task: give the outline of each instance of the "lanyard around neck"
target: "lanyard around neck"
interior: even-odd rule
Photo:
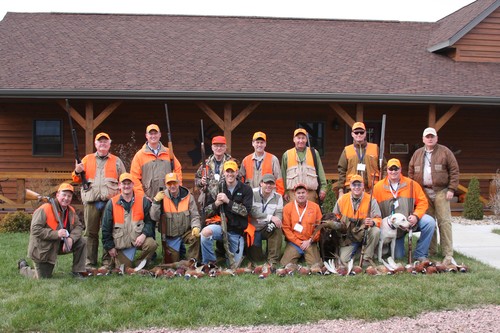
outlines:
[[[295,201],[295,205],[296,211],[299,216],[299,219],[298,223],[301,224],[302,222],[303,216],[304,216],[308,206],[308,201],[306,201],[306,205],[303,211],[302,212],[302,213],[299,212],[299,208],[296,199]]]

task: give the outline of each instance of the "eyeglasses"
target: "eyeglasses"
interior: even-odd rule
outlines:
[[[397,171],[400,169],[397,167],[393,167],[389,168],[389,171]]]
[[[349,186],[352,188],[361,188],[362,186],[362,184],[360,182],[356,182],[352,184]]]
[[[365,134],[365,131],[356,131],[352,133],[355,135],[361,135]]]

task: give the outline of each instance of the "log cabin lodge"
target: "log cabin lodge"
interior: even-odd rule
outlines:
[[[489,185],[500,166],[500,0],[478,0],[435,22],[415,22],[208,16],[29,13],[8,13],[0,23],[0,62],[0,210],[29,208],[25,188],[48,194],[47,188],[69,178],[74,166],[74,153],[64,99],[69,99],[72,119],[78,135],[80,157],[94,151],[93,137],[99,132],[108,132],[113,140],[111,152],[128,162],[145,141],[144,133],[148,124],[157,123],[162,131],[162,143],[168,142],[164,104],[168,103],[174,153],[182,164],[186,187],[193,188],[193,175],[200,163],[200,118],[203,122],[208,157],[211,138],[216,135],[226,135],[229,153],[239,160],[253,151],[251,140],[254,131],[263,131],[268,135],[267,150],[279,157],[293,145],[292,136],[295,127],[305,127],[312,136],[311,143],[320,151],[327,178],[336,180],[337,162],[344,146],[351,143],[350,126],[356,121],[365,121],[369,140],[379,144],[382,114],[387,116],[384,157],[401,159],[405,176],[413,152],[422,145],[422,130],[430,125],[438,129],[439,141],[454,152],[461,167],[460,190],[465,191],[471,177],[479,178],[483,202],[489,200]]]

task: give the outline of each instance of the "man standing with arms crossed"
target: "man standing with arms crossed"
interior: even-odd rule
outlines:
[[[451,264],[453,257],[453,246],[451,216],[450,202],[454,195],[459,183],[459,168],[457,160],[451,150],[442,145],[438,144],[438,136],[435,128],[429,127],[424,130],[422,139],[425,146],[415,151],[410,161],[409,168],[409,177],[413,179],[422,186],[427,196],[429,203],[428,215],[435,217],[439,231],[441,249],[444,256],[443,264]],[[435,232],[432,239],[429,250],[431,255],[437,254],[437,233]]]
[[[111,143],[110,136],[106,133],[102,132],[96,135],[94,144],[96,148],[96,153],[85,155],[80,164],[75,163],[75,169],[72,174],[73,182],[82,183],[81,175],[83,171],[89,184],[88,189],[81,187],[81,198],[84,205],[85,235],[87,239],[87,252],[86,267],[88,269],[97,267],[98,262],[99,234],[101,224],[101,220],[105,206],[108,200],[119,193],[118,180],[119,176],[126,171],[124,164],[120,158],[114,155],[109,152]],[[109,269],[111,265],[111,259],[106,251],[102,257],[102,265]]]
[[[270,174],[275,177],[276,192],[283,196],[284,192],[284,187],[279,160],[276,156],[265,151],[267,140],[266,134],[262,132],[257,132],[253,134],[252,145],[254,148],[254,153],[246,156],[243,160],[241,165],[240,174],[244,179],[244,182],[253,188],[259,188],[263,175]]]

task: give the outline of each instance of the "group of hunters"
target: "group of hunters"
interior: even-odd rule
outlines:
[[[375,249],[378,244],[382,219],[396,213],[405,215],[413,231],[419,231],[420,235],[413,257],[422,260],[438,254],[437,233],[439,229],[441,252],[445,265],[453,261],[453,251],[450,204],[459,183],[459,166],[453,154],[447,147],[439,144],[436,129],[429,127],[423,131],[423,147],[415,151],[410,161],[408,177],[402,176],[402,165],[398,159],[385,160],[380,156],[377,144],[366,142],[367,132],[364,123],[356,122],[352,127],[353,144],[345,147],[338,162],[339,182],[339,197],[333,209],[333,221],[325,221],[319,204],[326,196],[327,182],[319,152],[308,145],[308,133],[301,127],[293,132],[294,147],[284,153],[280,162],[276,156],[266,151],[267,135],[257,131],[252,138],[253,153],[245,157],[240,165],[226,151],[226,137],[218,136],[212,137],[212,153],[201,165],[195,175],[195,185],[201,194],[196,198],[182,183],[182,166],[162,142],[160,128],[153,123],[146,128],[146,142],[135,155],[128,173],[120,158],[110,153],[111,139],[107,133],[98,133],[95,138],[96,152],[85,156],[80,163],[76,162],[72,176],[75,183],[83,183],[81,194],[84,210],[84,224],[80,221],[71,204],[74,187],[67,183],[61,184],[54,199],[41,205],[33,214],[27,255],[35,262],[33,269],[22,259],[17,266],[23,275],[38,278],[51,278],[59,254],[73,253],[72,275],[82,277],[88,269],[99,267],[134,267],[145,258],[148,264],[156,261],[158,243],[162,247],[163,263],[195,258],[204,264],[224,262],[230,267],[237,267],[245,257],[252,263],[266,262],[279,266],[297,262],[303,257],[307,265],[323,265],[318,243],[320,236],[318,225],[337,230],[340,262],[347,263],[363,248],[363,265],[373,265]],[[400,230],[396,244],[395,259],[405,256],[405,232]],[[100,230],[103,250],[102,258],[98,258]],[[156,229],[162,237],[156,241]],[[263,239],[268,243],[263,251]],[[282,253],[283,239],[286,243]]]

